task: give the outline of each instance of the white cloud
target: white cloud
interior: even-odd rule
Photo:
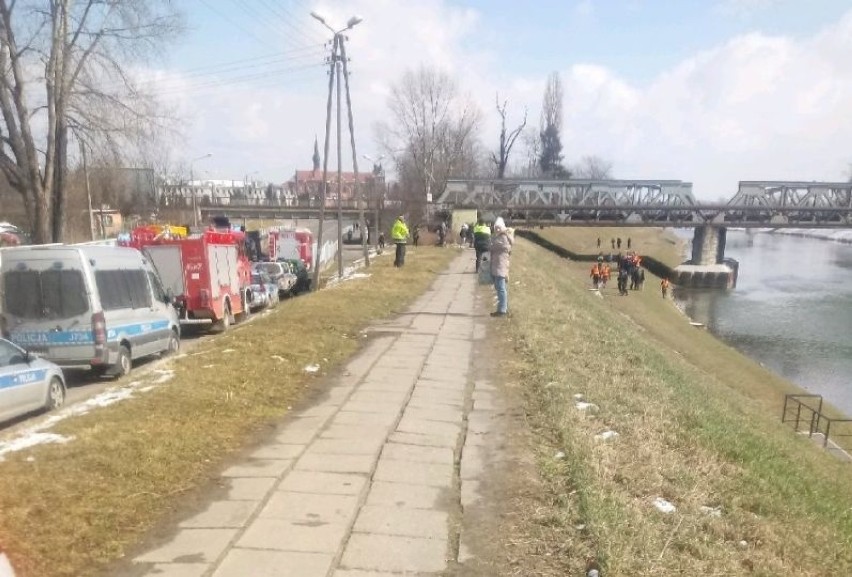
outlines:
[[[852,128],[852,40],[852,10],[843,18],[810,38],[774,37],[756,33],[743,35],[689,57],[644,84],[630,83],[615,71],[591,62],[577,63],[563,71],[565,106],[563,145],[568,164],[593,153],[613,161],[615,176],[630,178],[677,178],[693,181],[698,197],[712,199],[733,194],[738,180],[757,179],[835,180],[844,178],[852,155],[847,144]],[[545,77],[514,74],[502,67],[498,50],[518,50],[482,28],[478,12],[438,0],[354,0],[341,9],[338,1],[317,5],[331,22],[343,22],[354,13],[365,18],[348,36],[359,153],[376,154],[372,125],[384,118],[389,87],[407,69],[425,63],[447,69],[483,108],[483,142],[496,142],[495,92],[510,100],[510,113],[520,119],[524,105],[529,107],[531,124],[537,124]],[[259,177],[285,181],[296,168],[309,167],[315,133],[323,144],[327,78],[320,67],[283,76],[262,88],[236,85],[178,96],[184,110],[193,119],[185,158],[212,151],[215,157],[204,164],[216,177],[241,179],[244,172],[260,171]],[[760,4],[761,0],[740,0],[739,4]],[[518,145],[516,160],[523,154]]]

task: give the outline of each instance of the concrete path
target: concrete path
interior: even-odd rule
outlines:
[[[463,504],[475,501],[484,465],[496,400],[488,383],[475,380],[471,370],[476,341],[483,338],[489,318],[485,307],[476,307],[476,280],[472,252],[466,250],[407,312],[391,322],[373,327],[371,343],[345,367],[322,401],[287,420],[275,437],[245,460],[222,473],[228,493],[196,515],[180,523],[171,541],[134,559],[134,574],[167,577],[356,577],[424,576],[438,574],[459,561],[459,550],[466,554],[461,533]]]

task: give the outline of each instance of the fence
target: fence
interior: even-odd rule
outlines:
[[[782,423],[791,423],[795,431],[799,433],[801,424],[806,424],[808,436],[812,438],[814,434],[823,435],[823,448],[827,448],[834,428],[834,439],[852,437],[852,419],[842,419],[830,417],[822,413],[823,405],[823,399],[821,395],[813,394],[786,394],[782,416]],[[831,442],[840,449],[848,449],[852,443],[840,442],[836,440]],[[846,430],[850,432],[837,432]],[[816,408],[812,405],[816,402]]]

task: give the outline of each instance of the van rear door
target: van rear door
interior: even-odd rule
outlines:
[[[22,252],[12,263],[12,255],[7,253],[3,267],[4,297],[3,307],[8,331],[13,342],[52,361],[62,364],[87,363],[94,355],[94,340],[91,321],[92,313],[86,273],[79,253],[72,251],[39,254],[40,250]]]

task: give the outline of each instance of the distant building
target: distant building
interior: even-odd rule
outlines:
[[[320,158],[317,139],[315,139],[312,170],[296,170],[293,178],[285,184],[300,206],[319,206],[323,187],[323,172],[320,166]],[[342,206],[353,207],[358,203],[355,188],[356,182],[356,174],[352,172],[342,172],[341,177],[342,188],[340,194]],[[361,194],[369,198],[381,178],[376,176],[371,171],[357,173],[357,181]],[[327,178],[326,207],[333,207],[337,206],[338,186],[338,171],[329,167]]]

